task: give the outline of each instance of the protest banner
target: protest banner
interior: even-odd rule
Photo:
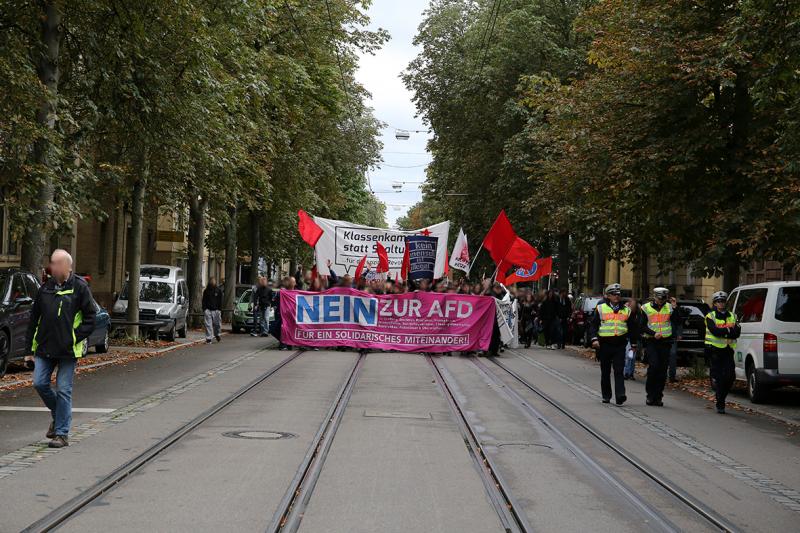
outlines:
[[[314,222],[323,232],[315,243],[315,258],[320,275],[329,275],[327,260],[331,261],[333,270],[340,275],[353,274],[360,260],[366,255],[370,264],[378,264],[377,242],[385,248],[389,264],[389,276],[393,278],[400,274],[405,248],[405,240],[407,236],[419,235],[437,239],[435,264],[433,270],[433,278],[441,278],[444,274],[448,242],[449,220],[417,230],[404,231],[370,227],[344,221],[313,217]]]
[[[415,280],[424,279],[433,279],[437,256],[437,238],[424,236],[410,236],[406,238],[406,245],[409,251],[409,279]]]
[[[280,291],[280,311],[282,322],[282,342],[294,346],[317,347],[345,347],[413,352],[436,352],[488,350],[491,338],[495,309],[494,298],[484,296],[422,292],[376,295],[348,288],[335,288],[322,292],[284,290]]]

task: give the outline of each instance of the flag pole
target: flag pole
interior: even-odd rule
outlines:
[[[468,277],[476,260],[483,247],[483,242],[482,242],[472,261],[469,266],[467,274]]]

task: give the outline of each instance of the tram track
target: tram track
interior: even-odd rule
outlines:
[[[433,369],[435,379],[453,413],[462,435],[465,444],[478,471],[490,501],[506,533],[529,533],[534,531],[524,515],[522,508],[515,500],[511,493],[509,486],[504,480],[495,462],[485,451],[478,437],[477,432],[463,410],[444,373],[433,356],[425,355]]]
[[[113,471],[105,477],[24,529],[23,533],[35,533],[52,531],[71,519],[96,500],[123,482],[132,475],[196,429],[247,393],[271,377],[288,364],[298,358],[305,350],[297,350],[225,398],[195,417]]]
[[[287,532],[296,532],[299,528],[307,505],[313,492],[341,421],[366,358],[366,354],[362,352],[335,397],[323,421],[315,435],[298,469],[278,507],[269,526],[265,530],[270,533]]]
[[[738,531],[732,524],[671,482],[661,474],[649,468],[621,446],[586,421],[570,409],[531,383],[519,374],[493,357],[491,362],[521,385],[525,389],[538,397],[613,452],[636,470],[675,498],[693,513],[714,528],[725,533]],[[493,372],[483,362],[472,360],[473,364],[498,386],[503,387],[524,409],[528,409],[533,416],[539,417],[539,412],[511,387],[507,385]],[[600,470],[600,475],[613,477],[608,471],[589,458]],[[543,422],[551,429],[566,437],[542,417]],[[660,526],[667,529],[675,529],[667,521]],[[646,502],[636,502],[637,497],[632,495],[634,504],[647,506]],[[578,454],[587,455],[573,444]],[[631,492],[623,487],[624,491]]]

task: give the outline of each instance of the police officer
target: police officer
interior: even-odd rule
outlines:
[[[663,406],[662,398],[667,376],[667,371],[671,349],[675,339],[673,333],[677,329],[680,313],[674,298],[669,299],[669,289],[662,287],[656,287],[653,292],[653,301],[642,305],[642,317],[641,332],[648,361],[648,370],[646,384],[646,404],[653,406]]]
[[[716,407],[718,413],[725,414],[725,400],[735,380],[735,373],[734,350],[736,346],[736,339],[740,336],[741,330],[734,315],[726,309],[728,294],[722,290],[713,294],[712,298],[714,309],[706,315],[706,329],[705,344],[710,353],[711,362],[710,375],[715,385]]]
[[[617,283],[608,286],[605,291],[606,296],[602,302],[598,304],[590,324],[590,336],[601,365],[601,390],[603,403],[609,403],[612,395],[610,374],[613,366],[615,389],[614,393],[616,404],[621,406],[626,400],[624,376],[625,351],[629,338],[635,339],[634,322],[631,318],[630,309],[621,303],[621,286]],[[635,341],[631,343],[635,348]]]

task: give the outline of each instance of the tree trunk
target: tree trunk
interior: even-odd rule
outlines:
[[[641,276],[640,285],[640,293],[639,298],[644,299],[648,297],[650,293],[649,284],[649,254],[647,250],[644,250],[641,255],[641,267],[640,272]]]
[[[260,220],[259,213],[252,211],[250,213],[251,237],[251,259],[250,280],[250,284],[256,285],[258,275],[258,268],[260,256],[260,243],[261,239],[260,232]]]
[[[202,271],[203,255],[205,247],[205,214],[208,201],[204,198],[200,198],[195,190],[190,194],[189,205],[189,244],[187,266],[189,271],[187,281],[190,298],[190,304],[191,322],[193,327],[199,326],[203,321],[199,318],[202,314],[202,294],[203,290],[202,279]]]
[[[142,247],[141,243],[142,239],[145,191],[149,174],[149,150],[145,147],[143,151],[139,177],[134,184],[131,202],[131,225],[128,260],[128,303],[126,317],[128,321],[139,321],[139,290],[140,270]],[[134,325],[127,328],[128,336],[133,337],[139,337],[139,327]]]
[[[569,269],[570,261],[569,238],[569,233],[564,233],[558,237],[558,257],[559,261],[558,276],[558,289],[569,289]]]
[[[52,176],[49,170],[51,165],[50,158],[52,148],[49,140],[42,135],[35,143],[33,149],[33,161],[36,166],[45,169],[42,173],[44,177],[34,204],[34,214],[31,218],[23,235],[21,249],[21,266],[39,276],[41,271],[47,239],[47,226],[51,219],[51,213],[54,196],[54,186]],[[37,69],[38,78],[47,89],[47,93],[40,102],[36,117],[37,123],[48,130],[53,130],[55,126],[55,101],[58,93],[59,71],[58,64],[62,34],[61,25],[62,16],[54,1],[43,2],[43,12],[41,16],[41,42],[43,50],[38,62]]]
[[[595,244],[593,252],[594,257],[593,260],[593,266],[592,281],[593,283],[592,290],[594,294],[603,294],[605,287],[605,279],[606,257],[605,251],[603,246],[599,244]]]
[[[228,211],[229,219],[225,229],[225,273],[224,302],[223,306],[226,311],[223,315],[225,320],[232,320],[235,301],[236,273],[237,261],[237,207],[235,203]]]
[[[741,271],[739,263],[735,258],[725,260],[723,271],[723,290],[729,293],[733,291],[740,283],[740,273]]]

